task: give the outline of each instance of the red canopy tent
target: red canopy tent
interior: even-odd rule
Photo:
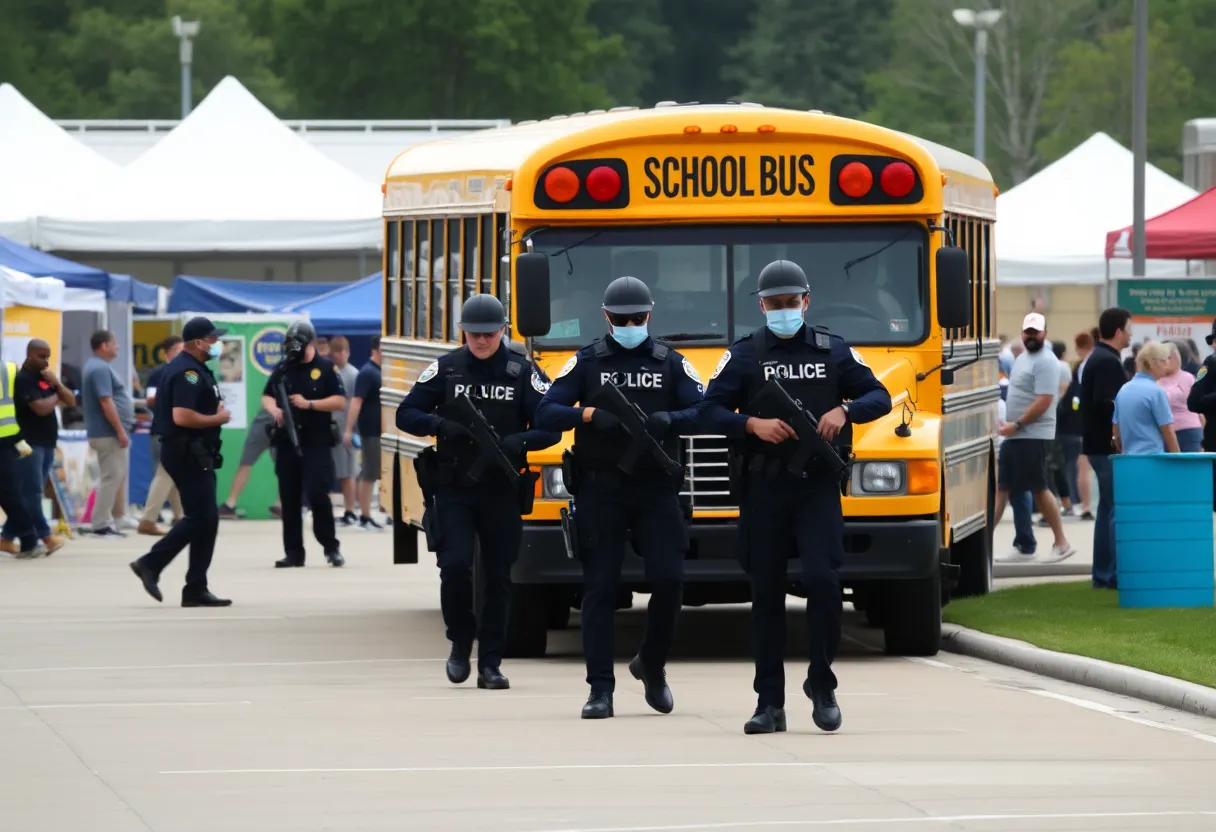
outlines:
[[[1216,186],[1200,194],[1191,200],[1169,211],[1147,220],[1145,225],[1146,259],[1173,260],[1216,260]],[[1105,254],[1107,259],[1131,257],[1132,226],[1107,233]]]

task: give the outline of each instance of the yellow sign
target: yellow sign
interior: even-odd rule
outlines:
[[[3,318],[3,358],[19,365],[24,362],[28,343],[34,339],[42,339],[52,347],[51,367],[57,369],[60,365],[62,313],[57,310],[19,306],[5,308]]]
[[[160,345],[166,337],[173,333],[175,322],[180,326],[180,322],[168,320],[143,320],[137,319],[132,321],[132,357],[137,374],[145,381],[151,370],[165,362],[165,357]]]

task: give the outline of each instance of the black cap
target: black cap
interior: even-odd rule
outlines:
[[[473,333],[492,333],[498,331],[508,323],[504,306],[498,298],[490,294],[475,294],[467,299],[462,306],[461,315],[459,326],[463,331]]]
[[[185,324],[182,333],[183,341],[199,340],[214,336],[218,337],[227,333],[227,328],[217,328],[208,318],[199,316],[191,319]]]
[[[652,312],[654,305],[649,288],[642,280],[631,276],[623,276],[612,281],[608,286],[604,294],[602,307],[604,311],[615,314],[634,314]]]
[[[762,298],[780,295],[787,295],[805,293],[809,293],[809,283],[805,273],[801,267],[791,261],[785,260],[778,260],[770,263],[762,269],[758,277],[758,295]]]

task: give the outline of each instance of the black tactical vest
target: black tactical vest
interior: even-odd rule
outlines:
[[[804,341],[782,344],[783,349],[770,349],[768,331],[763,327],[751,337],[756,350],[756,358],[746,383],[745,407],[739,412],[759,418],[781,418],[776,409],[755,406],[752,402],[765,383],[772,378],[778,379],[787,393],[818,419],[842,403],[836,364],[832,357],[830,336],[825,328],[806,326]],[[749,434],[745,441],[745,453],[786,459],[793,454],[796,444],[793,440],[778,444],[765,442]],[[847,424],[834,444],[847,445],[851,443],[851,426]]]
[[[494,428],[500,439],[508,435],[524,431],[527,427],[524,411],[524,399],[527,377],[525,360],[509,345],[510,352],[503,372],[498,372],[491,378],[476,376],[470,372],[469,352],[465,346],[453,352],[449,373],[446,380],[444,400],[438,409],[438,414],[443,417],[448,411],[447,406],[462,393],[467,394],[485,418]],[[441,463],[454,464],[458,467],[470,466],[477,456],[477,446],[469,439],[445,440],[441,438],[437,442],[436,450]]]
[[[586,385],[579,402],[587,407],[603,384],[614,384],[629,401],[637,405],[645,415],[675,409],[675,383],[668,360],[670,348],[655,341],[649,353],[622,350],[614,351],[604,338],[595,344],[593,358],[586,360],[588,365],[584,370]],[[615,470],[630,443],[626,434],[608,434],[587,424],[575,427],[574,444],[579,465],[590,469]],[[662,468],[649,454],[639,459],[634,470],[638,477],[661,476]],[[680,439],[673,434],[660,442],[669,457],[674,460],[680,460]]]

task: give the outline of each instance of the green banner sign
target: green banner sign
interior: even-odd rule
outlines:
[[[1216,280],[1206,279],[1161,279],[1121,280],[1117,282],[1117,300],[1119,306],[1128,310],[1136,317],[1172,317],[1210,319],[1216,316]]]

